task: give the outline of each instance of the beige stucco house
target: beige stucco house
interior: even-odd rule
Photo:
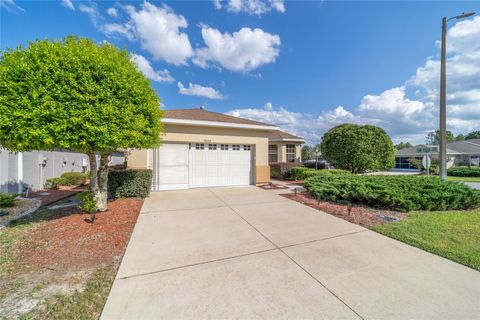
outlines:
[[[213,112],[202,109],[182,109],[178,110],[166,110],[162,121],[164,128],[162,136],[162,143],[159,148],[146,150],[131,150],[127,158],[128,168],[149,168],[153,170],[154,177],[152,185],[153,190],[185,189],[199,187],[260,184],[270,181],[269,154],[269,141],[276,145],[279,151],[278,161],[285,159],[293,159],[291,144],[295,145],[294,161],[300,161],[300,146],[304,139],[289,135],[278,130],[276,126],[260,122]]]
[[[280,130],[271,131],[269,135],[269,163],[292,162],[300,163],[302,161],[301,156],[301,145],[305,143],[304,139],[300,137],[296,136]]]

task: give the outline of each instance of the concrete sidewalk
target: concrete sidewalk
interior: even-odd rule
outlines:
[[[232,187],[161,192],[152,194],[145,202],[103,312],[101,319],[230,319],[234,318],[257,319],[324,318],[331,319],[477,319],[480,312],[480,272],[404,244],[298,203],[291,201],[272,192],[253,187]]]

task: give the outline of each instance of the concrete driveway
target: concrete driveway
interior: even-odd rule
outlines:
[[[230,187],[153,193],[144,204],[102,315],[101,319],[290,319],[295,318],[342,319],[478,319],[480,312],[480,272],[404,244],[267,191],[254,187]]]

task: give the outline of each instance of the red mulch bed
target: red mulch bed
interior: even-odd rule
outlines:
[[[387,210],[383,210],[371,208],[360,205],[353,204],[349,213],[348,206],[349,205],[332,202],[324,201],[319,201],[311,196],[306,192],[302,193],[292,194],[282,194],[282,196],[309,206],[318,210],[331,214],[348,221],[357,224],[367,227],[374,225],[383,224],[392,222],[396,219],[400,220],[406,217],[406,213]]]
[[[28,243],[22,248],[20,261],[28,267],[70,271],[82,270],[97,267],[102,264],[111,262],[114,258],[122,255],[125,249],[141,208],[143,200],[134,198],[112,200],[108,205],[109,211],[97,214],[95,223],[88,222],[90,215],[74,209],[72,213],[61,213],[57,216],[51,216],[38,228],[34,230]]]
[[[88,187],[86,186],[76,186],[72,187],[62,187],[58,190],[43,190],[32,192],[28,194],[28,198],[37,199],[42,202],[42,206],[46,206],[57,201],[61,200],[83,191]]]

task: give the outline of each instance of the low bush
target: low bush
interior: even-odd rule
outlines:
[[[451,176],[468,177],[480,177],[480,167],[456,166],[452,167],[447,170],[447,175]]]
[[[290,179],[291,177],[291,169],[295,167],[299,167],[299,163],[281,162],[283,163],[278,163],[270,164],[270,175],[272,178],[279,179]]]
[[[8,194],[0,193],[0,208],[14,207],[15,198],[17,197],[17,194]]]
[[[152,181],[152,170],[148,169],[140,169],[136,170],[128,169],[126,170],[111,170],[108,174],[108,189],[111,196],[115,198],[137,197],[144,198],[148,197],[151,189]]]
[[[308,168],[300,167],[296,167],[291,169],[291,175],[294,180],[304,180],[309,177],[312,177],[317,175],[328,174],[332,175],[343,174],[351,174],[347,171],[338,169],[330,169],[332,170],[325,169],[319,170]]]
[[[85,191],[78,194],[77,197],[81,202],[78,206],[80,209],[88,213],[95,213],[97,210],[97,206],[93,194],[90,190],[86,191]]]
[[[54,190],[58,190],[60,186],[70,185],[69,184],[69,180],[65,178],[61,177],[57,177],[55,178],[47,179],[45,184],[44,187],[46,189]]]
[[[480,208],[480,192],[462,184],[440,180],[436,177],[416,176],[371,176],[322,174],[305,179],[305,186],[311,195],[329,201],[335,201],[344,200],[361,203],[374,207],[379,207],[402,211],[421,210],[436,211]]]
[[[65,179],[66,180],[68,184],[66,185],[82,185],[86,184],[89,177],[87,173],[77,172],[65,172],[67,173],[63,173],[60,177]]]

